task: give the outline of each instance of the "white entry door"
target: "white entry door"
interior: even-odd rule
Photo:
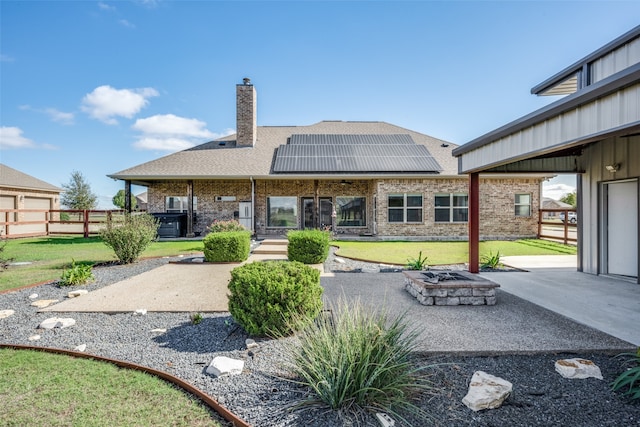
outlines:
[[[253,218],[251,206],[251,202],[239,202],[239,223],[249,230],[253,231]]]
[[[638,180],[633,180],[616,183],[607,183],[607,190],[607,269],[609,274],[637,277],[638,273]]]

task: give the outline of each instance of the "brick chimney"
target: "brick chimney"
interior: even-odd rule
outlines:
[[[257,133],[257,97],[255,89],[249,78],[243,78],[243,84],[236,85],[237,107],[237,121],[236,125],[237,131],[236,147],[254,147]]]

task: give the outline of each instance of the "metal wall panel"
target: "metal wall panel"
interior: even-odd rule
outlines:
[[[640,38],[635,39],[590,64],[590,84],[593,84],[622,70],[640,62]]]
[[[560,145],[578,141],[582,138],[635,122],[640,121],[640,84],[636,84],[623,90],[602,98],[498,140],[461,155],[460,162],[462,173],[485,168],[489,166],[498,164],[497,159],[502,164],[514,160],[525,158],[546,150],[550,150]],[[532,135],[522,136],[528,132]]]

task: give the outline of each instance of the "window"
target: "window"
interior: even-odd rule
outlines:
[[[366,226],[366,197],[336,197],[336,201],[337,207],[336,211],[337,215],[336,221],[338,226],[347,227],[347,226],[356,227],[362,227]]]
[[[468,222],[468,195],[461,193],[453,193],[449,194],[443,193],[438,193],[435,197],[435,222]]]
[[[388,196],[388,222],[400,222],[415,223],[422,222],[422,212],[423,198],[421,194],[393,194]]]
[[[267,227],[274,227],[297,228],[298,225],[297,220],[297,197],[267,197]]]
[[[531,217],[531,194],[515,194],[515,216],[526,217]]]
[[[168,212],[186,213],[188,209],[188,198],[185,196],[167,196],[165,199],[165,211]],[[197,209],[197,197],[193,197],[193,207],[194,213]]]

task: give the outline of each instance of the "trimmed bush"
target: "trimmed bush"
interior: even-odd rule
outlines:
[[[236,220],[216,220],[207,228],[210,233],[224,232],[235,231],[248,231],[245,227]]]
[[[323,289],[320,285],[320,274],[318,270],[298,262],[276,261],[250,263],[233,269],[231,273],[232,278],[228,286],[230,291],[229,302],[229,310],[234,319],[251,335],[280,337],[289,335],[311,322],[321,310]]]
[[[220,232],[210,233],[203,239],[204,249],[204,255],[207,262],[241,262],[246,260],[249,256],[250,250],[251,233],[248,231],[230,231],[226,232]]]
[[[297,377],[294,382],[307,386],[313,392],[298,404],[302,407],[323,407],[333,410],[340,410],[359,419],[362,412],[387,412],[404,421],[401,413],[411,413],[419,418],[428,419],[428,414],[415,404],[420,394],[432,388],[425,371],[429,366],[418,367],[412,357],[417,347],[418,330],[410,329],[404,316],[391,318],[383,311],[377,311],[358,302],[341,302],[330,311],[321,315],[299,335],[299,343],[288,347],[287,360]]]
[[[137,260],[141,254],[156,237],[159,224],[158,220],[153,216],[149,214],[126,214],[124,222],[115,223],[109,218],[104,229],[101,231],[100,236],[105,244],[114,250],[115,254],[121,263],[128,264]]]
[[[315,229],[313,230],[292,230],[287,233],[288,241],[288,259],[291,261],[298,261],[307,264],[316,264],[324,262],[328,256],[329,248],[329,241],[330,233],[325,231]]]

